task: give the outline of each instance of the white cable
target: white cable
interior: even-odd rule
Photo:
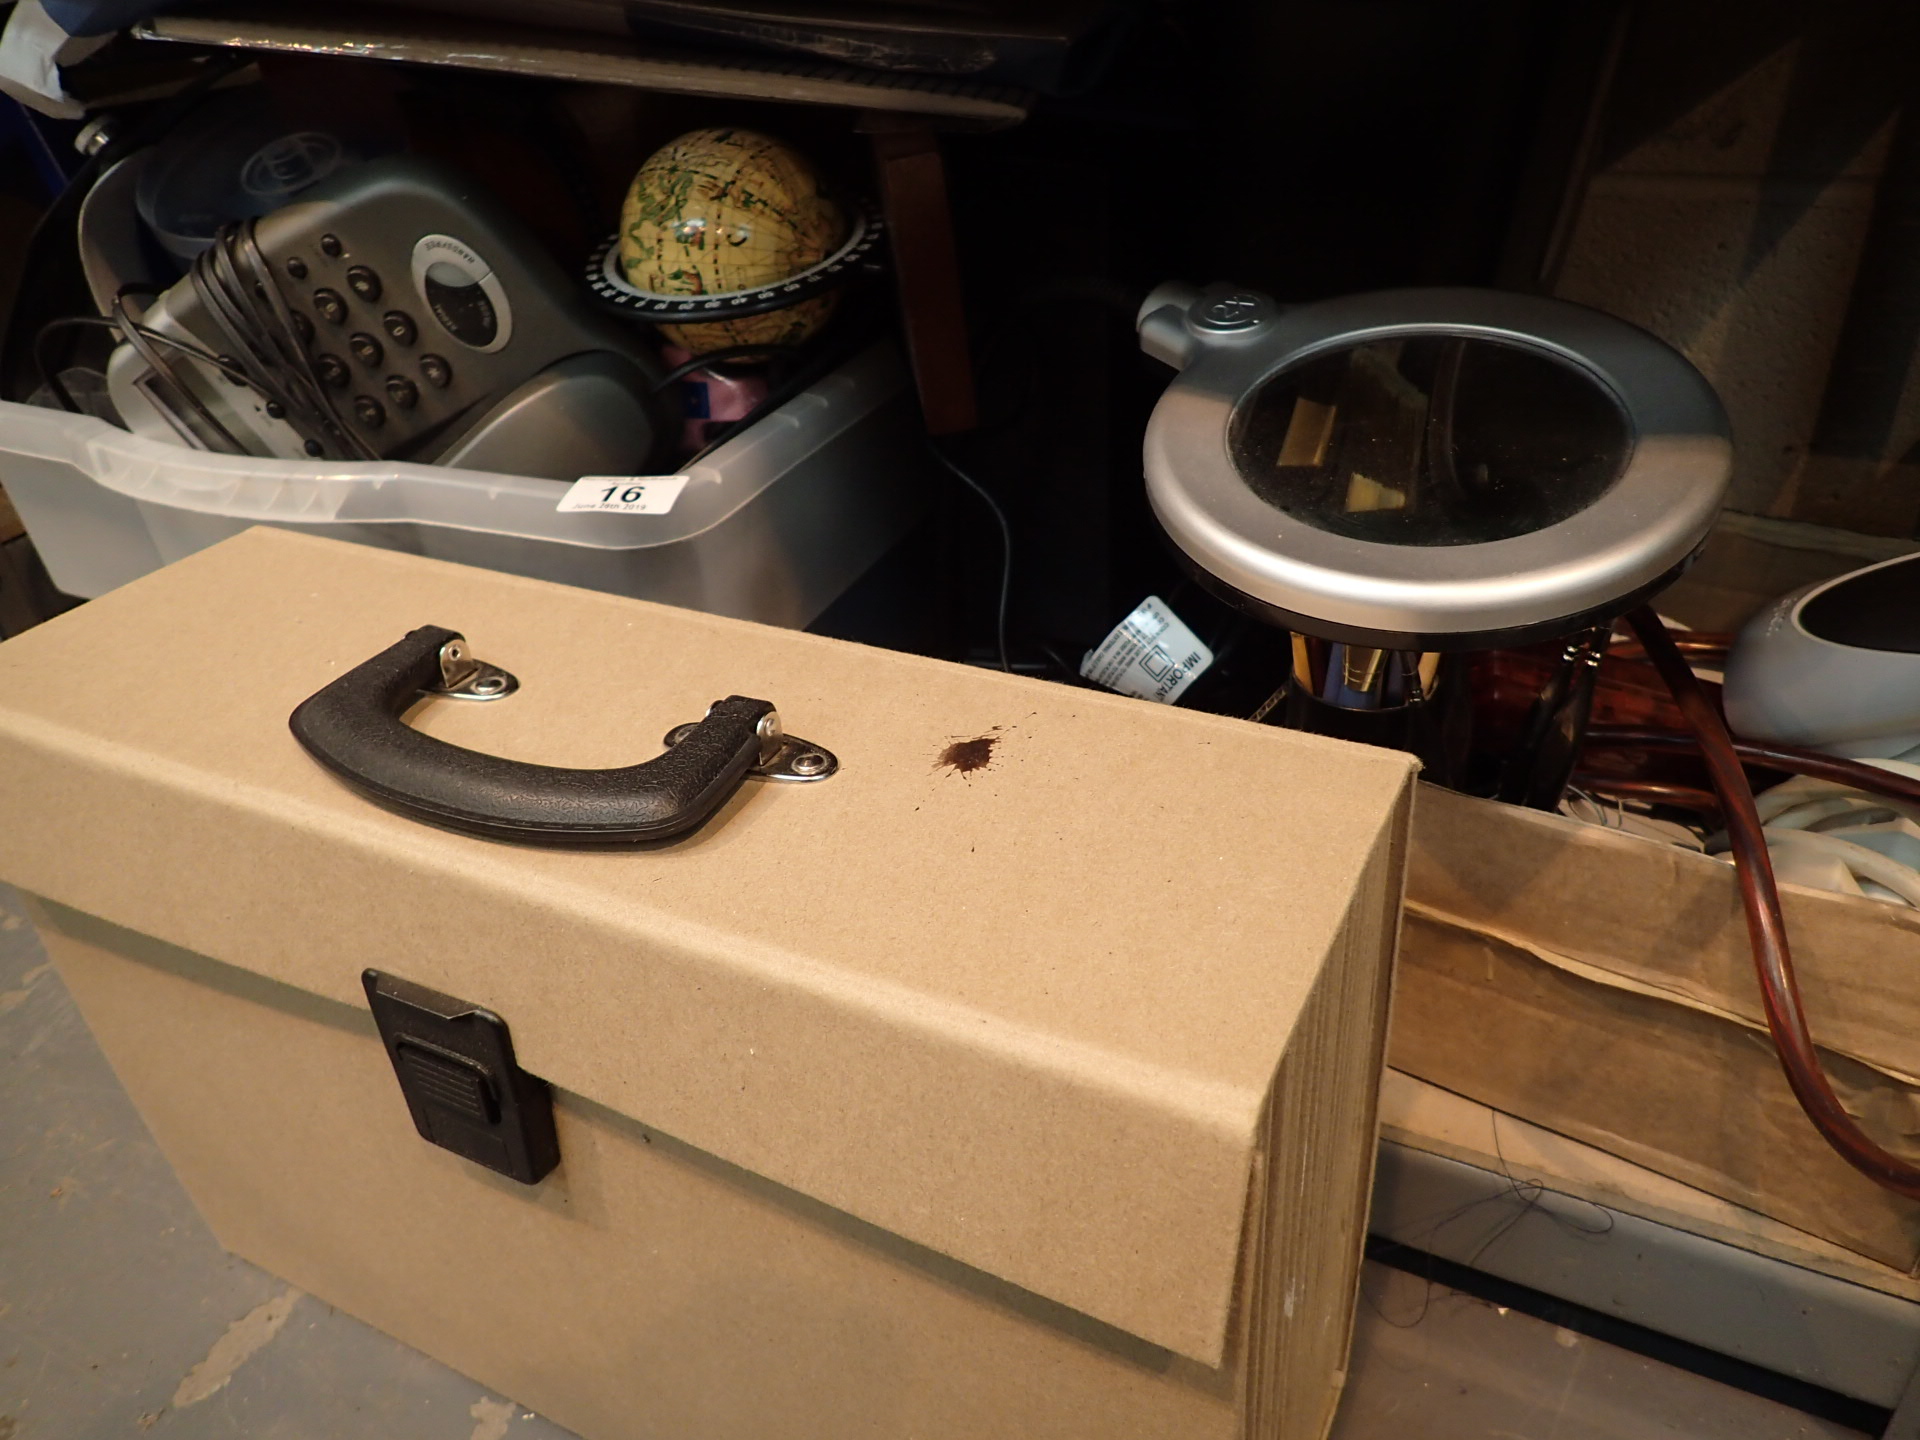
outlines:
[[[1874,802],[1877,797],[1864,797],[1852,791],[1808,798],[1794,796],[1768,797],[1775,802],[1759,810],[1764,826],[1770,829],[1820,829],[1824,822],[1851,817],[1869,811],[1885,814],[1890,813],[1887,808]]]
[[[1920,804],[1870,793],[1833,781],[1797,775],[1756,797],[1756,805],[1770,846],[1788,871],[1799,869],[1803,873],[1786,877],[1793,881],[1851,894],[1870,884],[1874,898],[1897,899],[1920,909],[1920,868],[1900,856],[1902,849],[1920,854]],[[1816,873],[1792,864],[1788,853],[1797,850],[1801,856],[1817,855],[1842,866],[1843,874],[1830,873],[1830,884],[1813,879]],[[1920,766],[1901,760],[1874,759],[1863,762],[1897,774],[1920,779]]]
[[[1857,879],[1870,880],[1892,891],[1909,905],[1920,909],[1920,872],[1875,850],[1836,835],[1800,830],[1779,831],[1766,826],[1770,849],[1776,845],[1820,851],[1840,860]]]

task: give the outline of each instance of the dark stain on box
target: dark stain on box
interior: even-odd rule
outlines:
[[[940,755],[937,765],[963,775],[987,768],[991,761],[999,736],[992,734],[986,734],[969,739],[957,740],[949,744]]]

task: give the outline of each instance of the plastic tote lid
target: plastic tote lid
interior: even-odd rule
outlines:
[[[1140,314],[1144,348],[1183,370],[1155,408],[1144,458],[1150,502],[1178,549],[1215,589],[1278,624],[1356,643],[1426,649],[1465,649],[1554,635],[1619,613],[1673,578],[1699,549],[1724,497],[1732,458],[1723,411],[1709,385],[1684,358],[1642,330],[1567,302],[1475,290],[1389,291],[1284,309],[1250,291],[1161,289]]]

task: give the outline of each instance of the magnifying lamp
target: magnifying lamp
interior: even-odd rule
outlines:
[[[1552,299],[1471,289],[1403,289],[1286,307],[1247,289],[1169,285],[1152,292],[1137,317],[1142,348],[1180,371],[1156,405],[1145,434],[1144,467],[1150,505],[1177,551],[1202,584],[1230,603],[1295,633],[1337,643],[1330,674],[1296,675],[1287,723],[1420,750],[1434,768],[1441,737],[1401,738],[1382,714],[1433,703],[1437,653],[1495,649],[1579,634],[1610,623],[1677,578],[1699,550],[1726,494],[1732,453],[1724,413],[1711,387],[1686,359],[1650,334],[1593,310]],[[1377,713],[1330,718],[1327,709]]]

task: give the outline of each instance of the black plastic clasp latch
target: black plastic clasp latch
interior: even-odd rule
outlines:
[[[537,1183],[557,1166],[559,1153],[548,1084],[517,1066],[506,1021],[489,1010],[370,968],[362,973],[369,1004],[420,1136],[469,1160],[527,1184]]]

